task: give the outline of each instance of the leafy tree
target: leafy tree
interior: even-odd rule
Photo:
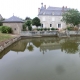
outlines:
[[[80,25],[80,12],[76,9],[71,9],[69,10],[65,12],[64,12],[62,16],[63,16],[62,21],[66,22],[66,24],[70,24],[74,26],[78,26],[79,23]]]
[[[32,25],[34,25],[38,27],[39,26],[41,26],[40,19],[37,17],[35,17],[32,21]]]
[[[26,32],[26,26],[25,22],[22,26],[24,32],[25,30]]]
[[[32,31],[30,30],[32,30],[32,26],[30,25],[32,24],[31,20],[29,20],[25,23],[26,25],[27,27],[28,25],[28,30]]]
[[[31,20],[31,18],[30,17],[26,17],[25,20]]]

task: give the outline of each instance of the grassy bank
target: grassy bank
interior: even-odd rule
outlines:
[[[9,34],[4,34],[0,32],[0,42],[3,41],[7,40],[13,37]]]

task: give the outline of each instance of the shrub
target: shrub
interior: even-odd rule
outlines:
[[[40,31],[40,28],[37,28],[37,31]]]
[[[74,27],[74,31],[75,29],[77,32],[78,28],[79,27]]]
[[[68,26],[67,29],[70,30],[74,30],[74,27]]]
[[[47,29],[48,28],[44,28],[45,32]]]
[[[39,29],[42,31],[43,29],[44,28]]]
[[[4,25],[3,24],[0,20],[0,26]]]
[[[55,30],[55,28],[51,28],[51,30]]]
[[[46,29],[49,31],[50,29],[51,28]]]
[[[11,28],[6,26],[2,26],[1,31],[3,33],[12,33],[12,29]]]

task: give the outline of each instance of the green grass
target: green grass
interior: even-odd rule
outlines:
[[[9,34],[4,34],[0,32],[0,42],[3,41],[7,40],[13,37]]]

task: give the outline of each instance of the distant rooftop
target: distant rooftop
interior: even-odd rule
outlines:
[[[62,6],[64,7],[55,7],[49,6],[47,9],[44,5],[43,7],[43,4],[41,4],[41,8],[39,8],[40,10],[38,14],[39,15],[43,15],[56,16],[61,16],[63,12],[69,10],[71,8],[67,8],[67,5],[66,7]]]
[[[9,18],[4,20],[3,22],[22,22],[20,23],[24,22],[22,19],[13,15],[13,16]]]

